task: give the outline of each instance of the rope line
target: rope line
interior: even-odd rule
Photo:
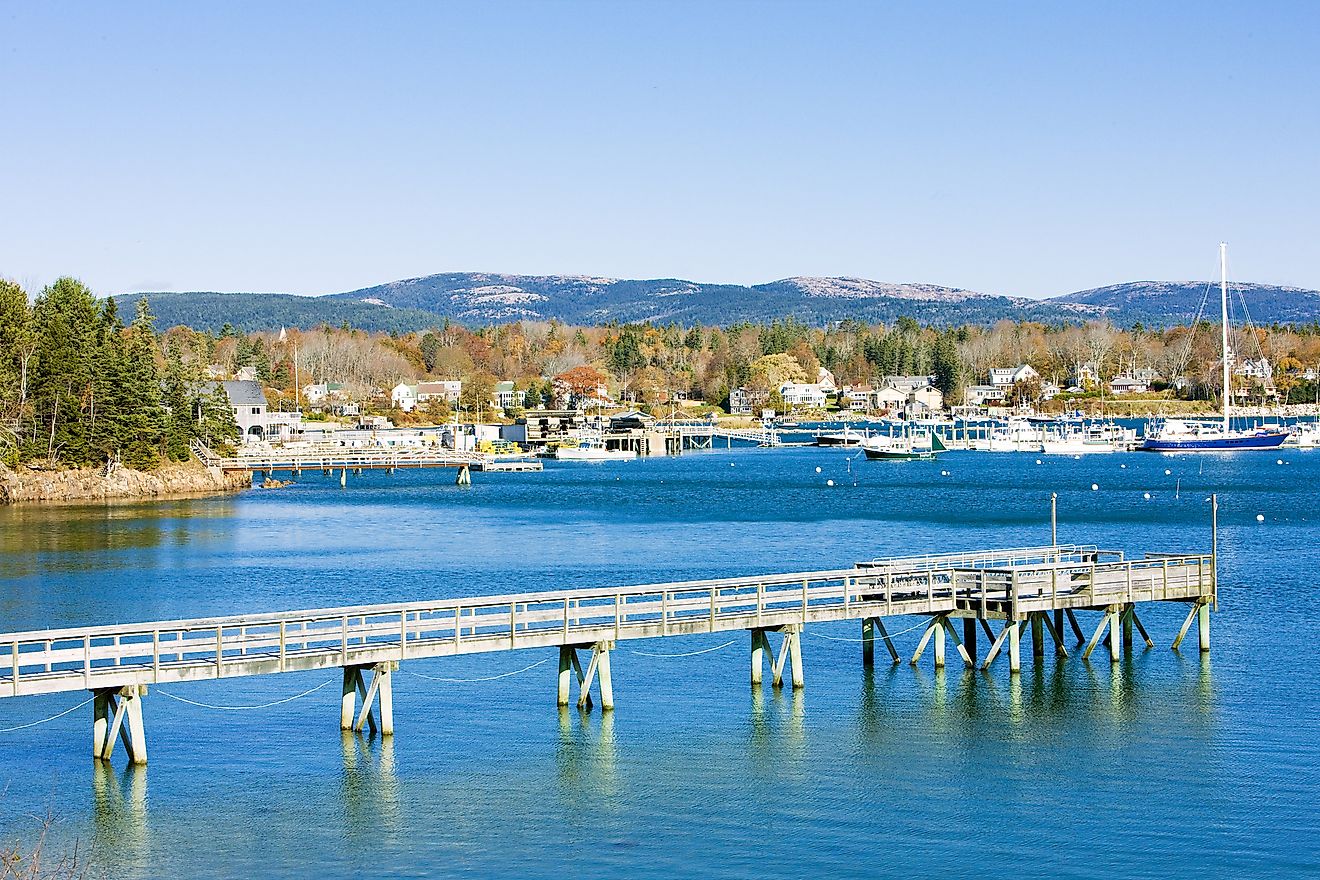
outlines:
[[[77,710],[91,703],[96,697],[92,697],[79,704],[47,718],[25,724],[7,728],[0,729],[0,734],[14,732],[25,729],[30,728],[56,720]]]
[[[553,658],[545,658],[520,669],[491,676],[464,679],[458,678],[447,678],[430,676],[408,670],[399,670],[411,675],[431,681],[443,683],[475,683],[491,681],[513,676],[529,671],[546,663]]]
[[[235,706],[208,704],[187,699],[162,690],[156,690],[159,694],[185,704],[208,709],[230,711],[245,711],[263,709],[295,701],[322,689],[334,683],[332,679],[299,694],[258,705],[240,706]]]
[[[720,645],[690,652],[678,653],[656,653],[628,650],[627,653],[639,656],[658,658],[678,658],[689,657],[721,650],[734,644],[739,640],[735,639]]]
[[[817,638],[821,638],[833,641],[856,643],[864,643],[866,639],[854,638],[834,637],[806,630],[809,634]],[[915,625],[899,631],[889,633],[890,638],[900,636],[930,625],[929,621],[921,621]]]

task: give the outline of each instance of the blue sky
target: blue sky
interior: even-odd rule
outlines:
[[[582,274],[756,283],[793,275],[852,275],[1038,297],[1136,279],[1203,279],[1215,274],[1217,242],[1228,240],[1235,279],[1320,287],[1320,4],[543,3],[9,4],[0,7],[0,115],[6,122],[0,154],[0,274],[36,287],[62,274],[78,275],[103,294],[143,289],[333,292],[446,270]]]

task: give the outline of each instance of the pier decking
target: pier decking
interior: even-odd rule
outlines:
[[[768,660],[774,685],[781,685],[787,668],[793,687],[805,685],[800,631],[815,622],[861,620],[863,663],[873,663],[875,642],[882,643],[895,663],[901,659],[882,621],[897,614],[929,617],[912,664],[932,645],[935,666],[944,666],[946,636],[968,668],[977,666],[976,633],[980,627],[992,641],[981,667],[1007,652],[1011,672],[1020,670],[1019,633],[1024,624],[1031,628],[1033,652],[1042,657],[1047,631],[1058,654],[1066,656],[1064,619],[1082,640],[1076,611],[1102,612],[1083,657],[1089,657],[1108,627],[1111,659],[1117,662],[1135,627],[1153,645],[1136,612],[1139,605],[1157,602],[1188,603],[1190,609],[1174,648],[1197,619],[1201,651],[1209,649],[1209,613],[1217,595],[1214,554],[1157,553],[1134,559],[1089,545],[1052,546],[880,559],[841,569],[630,586],[456,598],[428,601],[0,634],[0,698],[88,690],[94,693],[94,755],[108,760],[118,735],[135,763],[147,759],[141,703],[149,685],[336,668],[343,669],[342,729],[393,731],[391,676],[402,662],[455,655],[554,648],[559,652],[558,702],[567,705],[573,678],[577,678],[580,707],[591,708],[593,684],[604,709],[614,708],[610,652],[618,641],[743,630],[751,632],[752,682],[760,682]],[[770,644],[769,633],[783,634],[778,653]],[[584,671],[577,650],[592,651]],[[963,620],[961,638],[952,621]]]

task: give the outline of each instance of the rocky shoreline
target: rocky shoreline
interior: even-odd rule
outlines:
[[[168,464],[148,473],[120,467],[107,476],[105,469],[34,470],[21,467],[15,470],[0,464],[0,505],[8,504],[77,501],[101,501],[113,499],[144,499],[230,492],[250,488],[252,484],[250,474],[245,471],[229,473],[194,462]]]

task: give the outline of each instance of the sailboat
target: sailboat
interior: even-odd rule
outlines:
[[[1229,410],[1232,395],[1229,341],[1226,243],[1220,243],[1220,260],[1222,393],[1222,415],[1220,421],[1198,421],[1183,419],[1162,419],[1149,426],[1140,449],[1145,451],[1166,452],[1202,452],[1268,450],[1278,448],[1288,438],[1288,431],[1277,427],[1263,427],[1251,429],[1235,430],[1231,428]]]

